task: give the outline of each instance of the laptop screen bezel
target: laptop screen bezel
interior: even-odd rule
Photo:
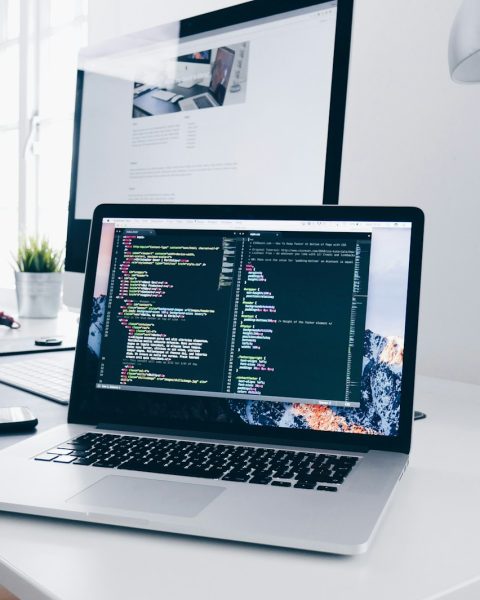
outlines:
[[[413,401],[423,234],[423,212],[416,208],[320,206],[246,206],[144,205],[110,205],[97,206],[92,223],[82,306],[68,419],[69,423],[96,425],[107,424],[120,428],[142,430],[152,428],[160,432],[191,437],[230,439],[322,448],[329,447],[387,450],[407,453],[410,449],[413,412]],[[94,294],[94,287],[103,218],[247,219],[290,220],[408,222],[412,223],[407,296],[404,355],[400,412],[399,434],[394,437],[361,434],[265,427],[243,424],[239,426],[235,425],[156,421],[152,419],[120,418],[106,413],[101,404],[97,405],[91,401],[95,394],[95,381],[86,381],[86,371],[87,346]],[[146,400],[144,393],[138,392],[139,401],[155,403],[154,399]]]

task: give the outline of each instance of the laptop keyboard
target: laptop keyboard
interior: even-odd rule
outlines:
[[[213,105],[211,101],[205,96],[200,96],[198,97],[193,99],[196,105],[199,109],[204,108],[212,107]]]
[[[212,443],[97,433],[91,432],[70,440],[36,457],[35,460],[54,463],[89,466],[182,476],[204,478],[246,483],[335,492],[358,461],[358,457],[341,455]]]

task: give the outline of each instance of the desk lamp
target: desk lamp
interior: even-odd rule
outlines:
[[[452,80],[458,83],[475,83],[480,82],[480,0],[464,0],[455,19],[450,35],[449,46],[449,64]]]

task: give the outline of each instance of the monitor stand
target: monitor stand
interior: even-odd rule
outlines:
[[[83,291],[84,279],[84,273],[79,273],[66,271],[64,274],[64,279],[63,302],[71,311],[80,312]]]

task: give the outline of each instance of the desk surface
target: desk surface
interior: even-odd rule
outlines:
[[[428,413],[428,418],[414,424],[414,444],[410,465],[393,499],[372,546],[366,555],[348,558],[109,527],[6,514],[0,515],[0,582],[22,598],[37,600],[48,598],[67,600],[123,599],[182,598],[211,599],[227,597],[232,600],[265,597],[279,599],[299,597],[407,600],[479,598],[480,565],[478,547],[480,536],[480,473],[477,465],[480,452],[480,387],[431,378],[418,378],[417,405]],[[39,415],[41,429],[62,422],[66,416],[65,408],[0,385],[0,405],[26,404]],[[1,438],[4,444],[14,442],[16,437]]]
[[[43,337],[59,337],[64,340],[60,349],[65,348],[75,348],[78,325],[78,314],[65,310],[60,312],[58,318],[54,319],[30,319],[17,317],[15,310],[9,310],[2,304],[0,308],[9,314],[14,314],[17,319],[21,322],[22,326],[18,329],[11,329],[5,326],[0,327],[0,356],[7,352],[18,353],[25,351],[32,352],[37,351],[42,352],[46,349],[35,346],[34,342],[36,338]]]
[[[0,513],[0,583],[23,599],[102,600],[151,600],[156,597],[209,599],[273,598],[280,600],[294,597],[344,599],[434,600],[438,599],[469,600],[480,597],[480,564],[478,546],[480,538],[480,470],[477,465],[480,454],[480,386],[429,378],[419,378],[416,391],[417,406],[428,413],[428,419],[415,423],[410,465],[393,499],[370,550],[366,555],[349,558],[110,527]],[[27,405],[39,419],[39,432],[66,421],[68,408],[0,384],[0,406]],[[26,336],[35,328],[35,335],[48,334],[54,325],[64,329],[63,321],[33,320],[21,333]],[[0,436],[0,448],[21,440],[25,435]],[[0,361],[14,360],[19,357],[0,357]]]
[[[37,337],[50,336],[58,336],[71,340],[76,339],[78,324],[78,313],[62,310],[57,319],[28,319],[17,317],[15,295],[13,290],[0,290],[1,309],[12,315],[22,323],[22,328],[13,330],[6,327],[0,327],[0,361],[4,362],[29,359],[37,354],[1,356],[2,349],[17,342],[20,349],[22,340],[29,341]],[[0,406],[11,406],[26,405],[40,421],[36,431],[41,432],[60,424],[66,422],[68,408],[33,395],[0,384]],[[0,449],[25,438],[32,434],[16,434],[7,436],[0,434]],[[40,357],[45,354],[39,353]]]

